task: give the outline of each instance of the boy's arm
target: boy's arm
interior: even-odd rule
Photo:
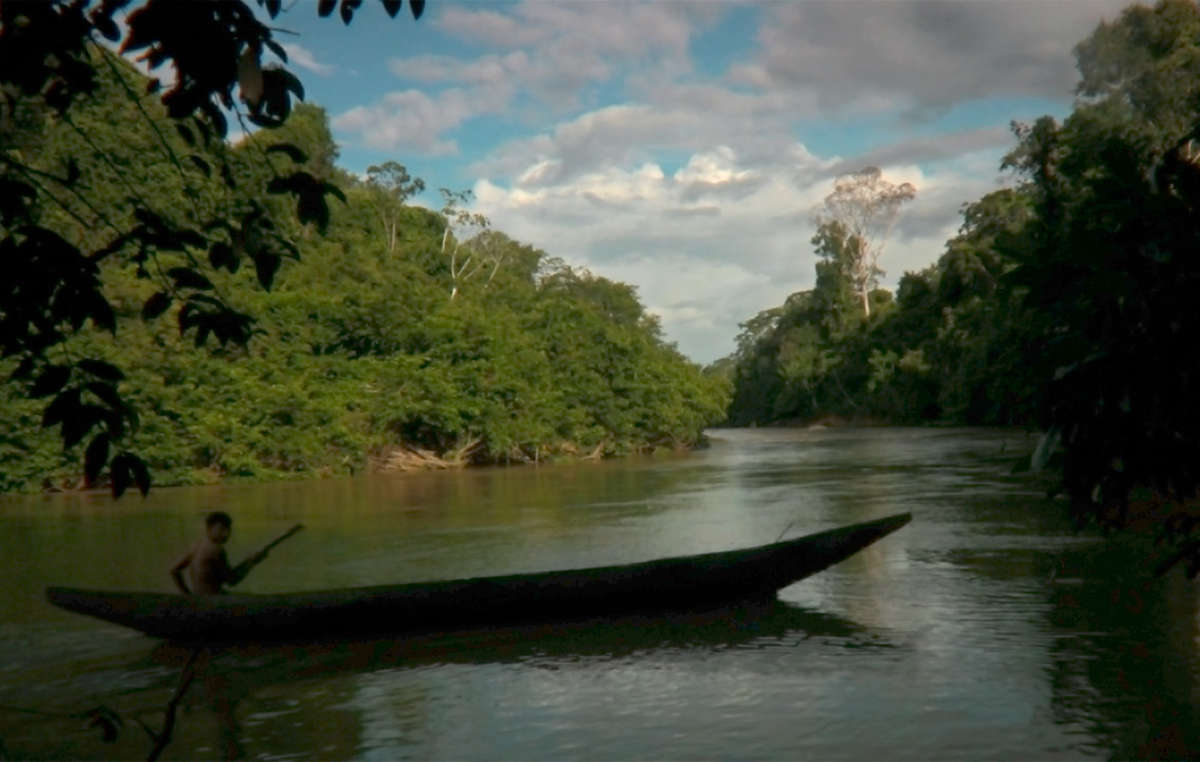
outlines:
[[[185,595],[191,595],[191,591],[187,586],[183,577],[182,571],[191,564],[194,551],[189,551],[171,568],[170,573],[173,580],[180,591]]]

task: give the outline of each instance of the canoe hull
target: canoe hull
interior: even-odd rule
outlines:
[[[235,642],[343,637],[480,628],[529,622],[696,608],[746,599],[773,597],[776,591],[841,561],[908,523],[912,514],[903,514],[756,548],[658,560],[629,565],[460,580],[269,595],[182,596],[174,594],[88,590],[60,587],[47,588],[47,599],[58,607],[138,630],[152,636],[182,642]]]

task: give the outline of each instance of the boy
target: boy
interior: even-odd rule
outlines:
[[[206,516],[206,536],[170,569],[170,573],[177,587],[186,595],[211,595],[223,593],[223,585],[236,585],[265,554],[261,552],[252,556],[236,568],[230,568],[224,546],[231,533],[232,518],[226,513],[219,510]],[[190,567],[191,590],[184,581],[182,572],[185,567]]]

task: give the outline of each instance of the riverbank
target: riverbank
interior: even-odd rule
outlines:
[[[414,473],[490,467],[538,466],[576,462],[593,462],[639,455],[678,453],[705,449],[712,444],[704,433],[690,441],[662,441],[655,443],[601,442],[589,448],[563,441],[528,449],[515,449],[501,457],[484,457],[479,439],[474,439],[461,446],[440,453],[414,445],[400,444],[370,452],[351,466],[345,457],[314,469],[288,470],[260,467],[252,473],[227,473],[215,468],[175,469],[164,472],[152,472],[153,488],[199,486],[265,484],[288,481],[321,480],[354,476],[361,473],[381,474]],[[38,489],[0,491],[0,495],[23,495],[69,493],[103,493],[110,489],[106,482],[88,486],[82,475],[73,474],[56,479],[46,478]]]

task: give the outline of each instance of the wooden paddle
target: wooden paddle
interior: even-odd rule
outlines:
[[[267,544],[262,549],[245,560],[233,569],[233,576],[235,580],[240,582],[257,564],[263,561],[272,549],[304,528],[304,524],[296,524],[287,531]]]

